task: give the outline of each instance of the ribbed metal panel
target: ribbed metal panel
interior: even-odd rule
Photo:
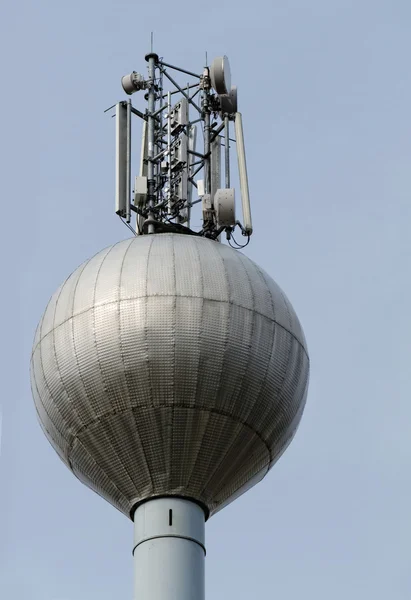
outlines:
[[[261,479],[282,453],[296,431],[305,403],[310,367],[303,332],[294,311],[283,292],[267,274],[244,255],[220,243],[189,235],[163,234],[138,237],[115,244],[83,264],[63,284],[50,301],[35,335],[31,367],[33,394],[41,426],[60,457],[80,480],[128,515],[137,502],[152,496],[177,495],[193,498],[206,505],[212,513]]]

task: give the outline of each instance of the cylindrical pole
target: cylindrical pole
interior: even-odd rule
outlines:
[[[131,216],[131,152],[131,100],[129,99],[127,103],[127,141],[126,156],[127,154],[126,163],[126,177],[127,181],[126,192],[126,222],[130,224]]]
[[[205,160],[204,158],[205,191],[206,195],[211,193],[211,161],[210,157],[211,141],[210,131],[211,117],[209,106],[209,101],[208,92],[205,92],[203,103],[204,125],[204,152]]]
[[[154,217],[152,210],[155,203],[155,194],[154,196],[155,182],[154,165],[153,160],[155,153],[155,117],[152,116],[155,111],[156,90],[155,92],[155,70],[158,59],[156,54],[151,53],[145,57],[148,61],[148,80],[149,84],[148,91],[148,163],[147,174],[149,215],[148,216],[151,221]],[[154,233],[155,231],[153,223],[148,225],[148,233]]]
[[[224,116],[225,138],[225,187],[230,189],[230,150],[229,127],[229,120],[228,116]]]
[[[170,216],[172,213],[172,182],[171,147],[171,93],[169,90],[168,95],[168,106],[167,113],[168,111],[167,120],[167,142],[168,164],[168,215]]]
[[[205,600],[204,569],[205,546],[204,541],[205,517],[202,508],[191,501],[171,497],[150,500],[139,506],[134,514],[135,531],[133,552],[135,571],[135,600]]]

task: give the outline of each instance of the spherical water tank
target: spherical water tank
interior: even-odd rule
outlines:
[[[52,297],[36,331],[31,366],[32,388],[40,425],[60,457],[79,479],[127,515],[132,515],[136,505],[149,498],[173,495],[192,499],[204,506],[205,512],[213,513],[263,478],[294,436],[304,408],[309,374],[309,361],[303,332],[294,310],[277,284],[249,258],[225,245],[196,236],[171,234],[139,236],[107,248],[75,270]]]

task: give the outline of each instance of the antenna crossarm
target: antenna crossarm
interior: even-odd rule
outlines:
[[[210,151],[207,155],[196,152],[197,151],[187,150],[188,154],[195,156],[203,160],[209,157],[210,153]]]
[[[225,127],[225,122],[224,122],[220,124],[217,129],[214,130],[210,138],[210,142],[213,142],[218,136]]]
[[[158,63],[160,67],[165,67],[181,72],[196,78],[201,79],[202,76],[198,74],[192,72],[181,68],[176,66],[171,65],[162,61]]]
[[[160,70],[169,80],[177,89],[197,111],[201,114],[202,112],[200,108],[192,99],[178,84],[168,73],[166,69],[162,69],[160,66]]]
[[[146,121],[148,120],[148,115],[143,113],[137,109],[135,107],[131,106],[131,112],[142,119]]]

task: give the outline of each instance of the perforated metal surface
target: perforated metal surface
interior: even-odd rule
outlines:
[[[33,394],[41,426],[56,451],[77,477],[127,515],[138,501],[153,496],[169,494],[191,497],[206,505],[212,513],[260,480],[279,457],[296,431],[304,406],[308,382],[309,364],[303,332],[291,305],[275,282],[247,257],[222,244],[198,237],[172,234],[158,234],[126,240],[104,250],[78,268],[53,295],[35,334],[31,368]]]

